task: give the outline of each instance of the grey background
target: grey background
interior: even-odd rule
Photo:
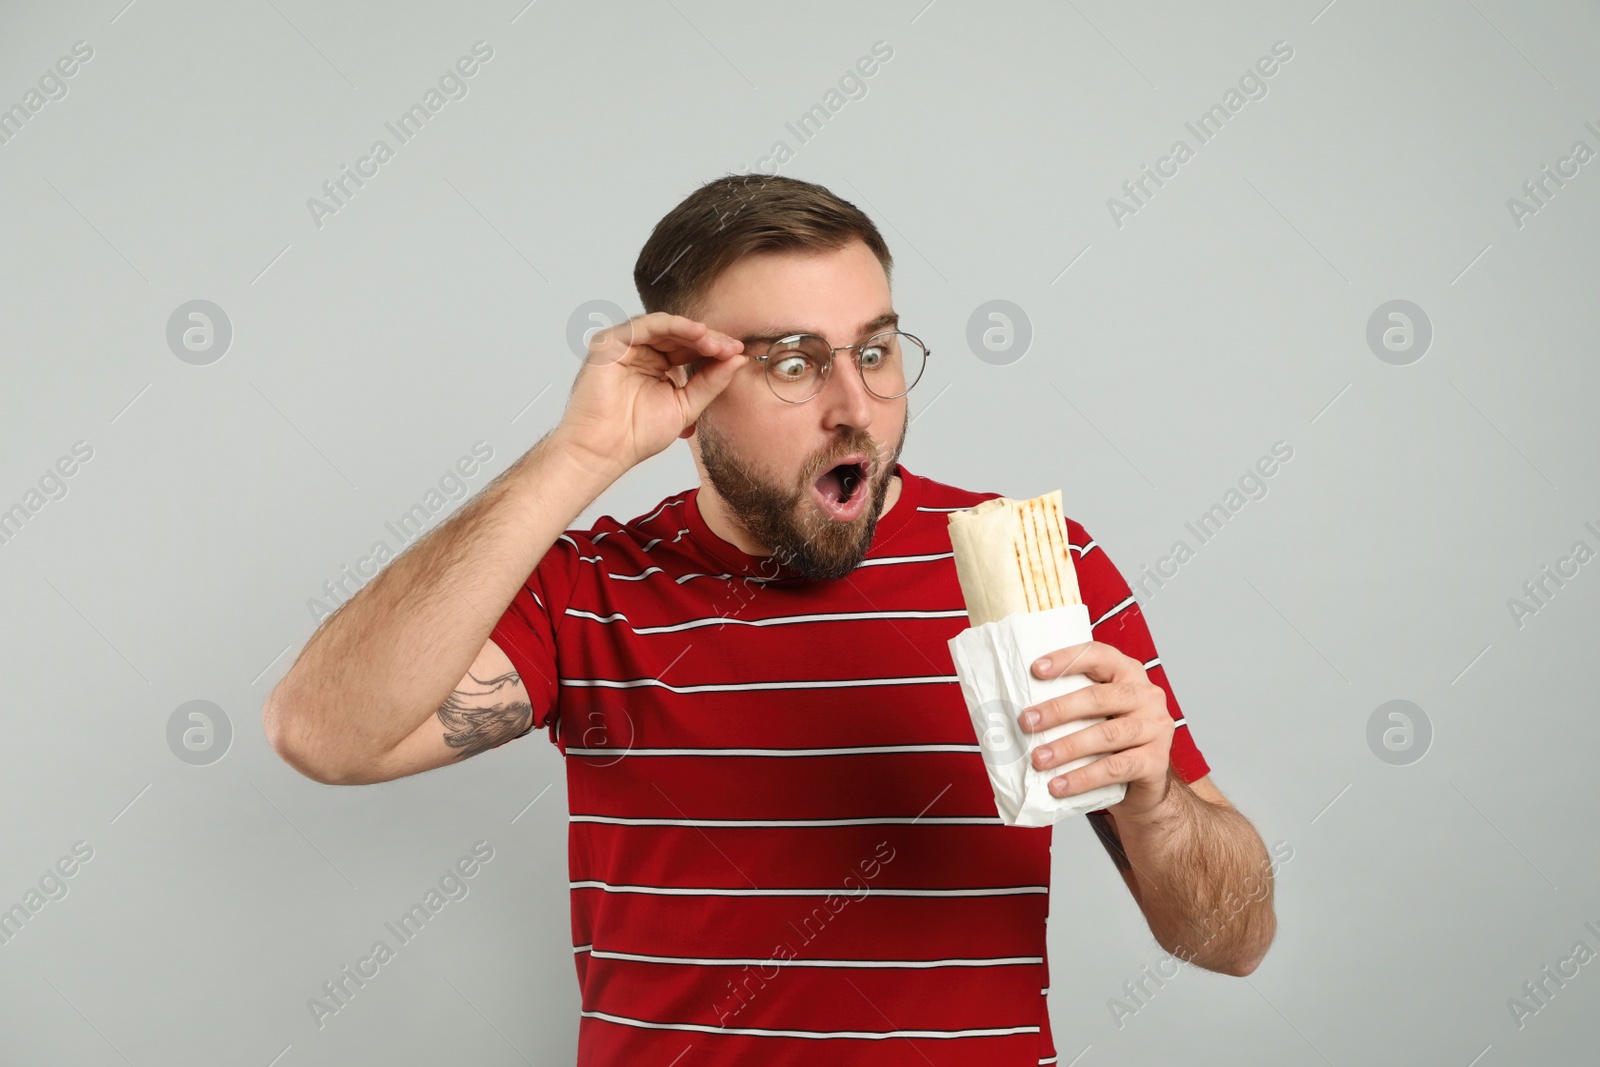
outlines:
[[[1187,970],[1118,1027],[1107,1001],[1162,954],[1082,819],[1056,831],[1050,998],[1061,1063],[1534,1064],[1591,1058],[1600,964],[1590,963],[1519,1029],[1507,1001],[1599,928],[1593,702],[1583,679],[1596,634],[1600,563],[1588,563],[1519,627],[1507,601],[1600,525],[1591,415],[1600,162],[1589,163],[1519,228],[1506,201],[1580,139],[1600,150],[1600,15],[1576,2],[1112,4],[815,3],[764,13],[729,3],[220,4],[113,0],[8,7],[0,26],[0,106],[10,107],[79,39],[95,54],[0,152],[1,509],[18,504],[80,439],[94,454],[0,551],[6,743],[0,747],[0,904],[10,907],[78,840],[94,854],[0,954],[0,1060],[8,1064],[571,1063],[579,1008],[568,933],[563,769],[542,731],[461,766],[371,788],[329,788],[296,776],[263,741],[259,706],[316,625],[306,601],[367,551],[479,439],[494,449],[474,492],[555,424],[577,364],[564,342],[570,314],[593,299],[640,311],[629,272],[651,225],[701,181],[754,167],[779,139],[795,152],[780,172],[823,183],[872,214],[894,249],[896,306],[934,351],[903,459],[912,470],[964,487],[1028,497],[1055,488],[1132,582],[1280,439],[1294,457],[1145,604],[1156,642],[1219,787],[1293,858],[1278,870],[1279,937],[1264,965],[1246,980]],[[305,1003],[479,839],[496,850],[469,888],[320,1030]],[[495,54],[428,126],[319,229],[305,204],[481,38]],[[1119,228],[1106,202],[1158,157],[1280,39],[1295,53],[1223,130]],[[637,515],[696,477],[678,443],[616,484],[579,521]],[[1423,308],[1434,336],[1420,361],[1391,366],[1367,347],[1368,316],[1395,298]],[[192,366],[167,347],[168,316],[197,298],[224,309],[233,339],[220,361]],[[214,701],[234,730],[224,758],[197,767],[168,748],[168,719],[189,700]],[[1368,749],[1368,717],[1392,699],[1414,701],[1432,726],[1425,758],[1397,766]],[[1023,308],[1034,336],[1026,354],[1000,366],[966,343],[972,312],[994,298]],[[894,55],[805,145],[786,129],[881,39]]]

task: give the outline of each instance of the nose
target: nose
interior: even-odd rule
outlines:
[[[891,403],[874,396],[867,389],[853,350],[837,352],[822,390],[813,402],[822,406],[824,426],[831,429],[837,426],[869,427],[879,404]]]

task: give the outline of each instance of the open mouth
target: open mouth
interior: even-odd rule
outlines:
[[[865,487],[869,470],[866,458],[858,454],[846,457],[844,461],[823,472],[814,483],[814,490],[820,502],[836,518],[847,521],[860,514],[866,496]]]

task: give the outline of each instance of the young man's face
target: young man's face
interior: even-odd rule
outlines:
[[[765,380],[766,363],[750,361],[702,413],[690,442],[702,477],[701,500],[711,525],[732,530],[734,543],[751,554],[769,554],[811,578],[837,578],[850,572],[864,558],[887,497],[908,424],[907,396],[884,401],[867,390],[850,352],[839,352],[818,396],[800,405],[780,400]],[[725,271],[713,285],[699,317],[706,325],[736,338],[802,332],[820,335],[834,346],[858,343],[887,327],[861,328],[893,310],[888,282],[880,263],[863,242],[854,241],[836,251],[765,253],[744,258]],[[829,504],[838,494],[838,477],[827,473],[844,461],[862,459],[866,480],[853,488],[843,509]],[[761,354],[768,342],[746,342],[746,353]]]

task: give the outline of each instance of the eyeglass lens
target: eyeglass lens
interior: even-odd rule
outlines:
[[[856,361],[867,389],[881,399],[893,399],[906,393],[920,378],[926,360],[926,348],[910,335],[897,332],[888,332],[871,337],[858,348]],[[796,340],[775,343],[768,350],[766,364],[767,379],[780,398],[794,402],[809,400],[821,390],[823,367],[827,364],[830,353],[826,341],[814,335],[803,335]]]

